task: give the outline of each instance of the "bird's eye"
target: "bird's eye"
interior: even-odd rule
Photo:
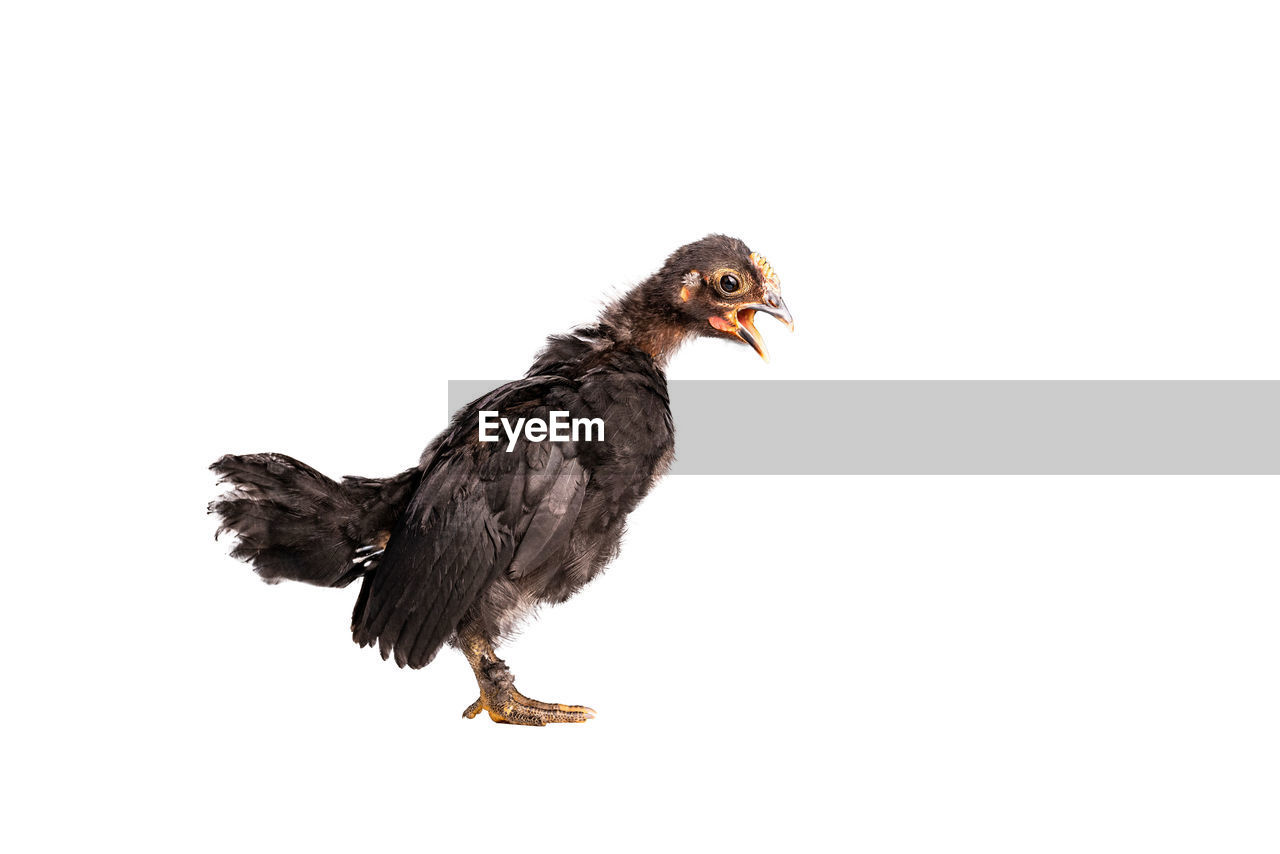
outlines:
[[[726,295],[731,295],[735,294],[742,288],[739,280],[734,274],[724,274],[718,281],[719,290]]]

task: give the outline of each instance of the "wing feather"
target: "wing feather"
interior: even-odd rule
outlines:
[[[536,377],[512,384],[505,396],[502,389],[469,406],[434,446],[416,493],[391,536],[376,571],[365,579],[353,625],[354,639],[363,645],[377,644],[384,659],[394,654],[397,665],[418,668],[428,664],[456,629],[459,622],[499,573],[507,572],[516,577],[534,571],[568,542],[590,480],[571,443],[536,443],[520,439],[510,453],[505,444],[476,442],[479,409],[496,409],[523,417],[547,417],[550,409],[573,409],[563,378],[541,381]],[[554,406],[548,404],[548,394],[555,394]]]

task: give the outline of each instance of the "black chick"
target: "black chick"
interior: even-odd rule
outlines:
[[[771,266],[739,240],[716,234],[676,250],[656,274],[606,307],[597,324],[552,337],[525,376],[465,406],[425,450],[417,467],[387,479],[346,477],[340,484],[284,454],[227,455],[210,467],[234,487],[209,507],[239,539],[231,554],[251,562],[265,581],[293,580],[337,588],[363,578],[352,619],[353,639],[363,646],[377,644],[384,659],[394,654],[397,665],[422,668],[449,642],[465,653],[479,683],[479,698],[464,712],[468,718],[486,710],[494,721],[530,725],[583,721],[595,715],[590,708],[538,702],[518,693],[510,671],[493,650],[526,612],[542,603],[562,603],[598,574],[617,553],[626,518],[669,465],[675,443],[663,366],[687,339],[703,335],[747,343],[767,360],[765,345],[752,320],[759,311],[793,324]],[[525,432],[516,440],[480,441],[480,412],[495,412],[513,424],[520,418],[550,420],[553,411],[603,422],[603,432],[587,427],[569,441],[535,441]]]

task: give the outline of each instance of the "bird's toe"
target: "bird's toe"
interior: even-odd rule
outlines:
[[[483,695],[469,706],[463,714],[468,719],[474,718],[483,710],[488,712],[490,718],[495,722],[530,726],[544,726],[550,723],[571,723],[582,722],[594,718],[596,713],[591,707],[553,703],[547,703],[529,698],[512,689],[498,696],[487,698]]]

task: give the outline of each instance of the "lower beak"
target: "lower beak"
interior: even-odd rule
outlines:
[[[794,322],[790,312],[780,296],[770,293],[764,302],[745,305],[738,308],[736,313],[737,327],[735,331],[739,338],[751,346],[767,363],[769,359],[768,350],[761,335],[754,325],[754,317],[757,312],[763,312],[774,316],[787,326],[789,330],[794,331]]]

